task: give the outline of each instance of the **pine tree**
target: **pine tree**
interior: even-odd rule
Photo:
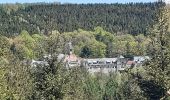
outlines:
[[[160,1],[160,8],[158,8],[158,10],[156,22],[157,22],[153,28],[153,29],[150,34],[150,36],[151,40],[150,45],[152,48],[150,51],[151,56],[151,60],[146,64],[146,72],[147,74],[145,78],[144,76],[144,80],[142,79],[139,83],[141,87],[148,99],[153,100],[159,100],[162,98],[166,97],[166,93],[167,91],[170,87],[170,48],[169,44],[170,42],[170,34],[168,31],[168,25],[167,21],[168,21],[167,15],[168,13],[166,9],[166,6],[164,2]]]

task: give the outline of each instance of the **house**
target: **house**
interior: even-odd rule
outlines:
[[[112,72],[121,71],[125,69],[126,67],[126,65],[127,59],[122,56],[121,56],[117,58],[102,58],[88,59],[84,59],[83,61],[83,65],[88,71],[89,72],[93,74],[94,73],[100,72],[104,73],[108,74],[106,73]]]
[[[121,72],[125,70],[126,68],[130,68],[138,66],[141,66],[145,61],[151,59],[147,56],[134,56],[134,59],[132,60],[127,59],[129,58],[124,58],[121,54],[119,57],[115,58],[102,58],[84,59],[77,56],[73,53],[73,47],[71,42],[70,41],[67,45],[67,53],[65,54],[61,54],[57,55],[57,60],[63,62],[65,64],[66,68],[78,67],[82,67],[88,70],[88,72],[93,74],[99,72],[106,73],[106,74],[110,72]],[[31,67],[36,67],[38,65],[45,66],[43,65],[47,66],[48,64],[47,60],[50,59],[52,59],[52,56],[50,55],[44,55],[44,60],[42,61],[38,61],[32,60],[31,65],[33,66]]]
[[[101,72],[105,73],[112,72],[116,70],[116,64],[117,58],[97,58],[93,59],[84,59],[83,63],[83,67],[84,67],[91,73]]]
[[[31,67],[43,66],[41,67],[45,66],[48,66],[49,65],[47,61],[40,61],[32,60],[31,65]]]
[[[80,58],[79,58],[74,54],[68,54],[70,55],[66,55],[64,59],[64,64],[65,62],[66,67],[72,67],[77,66],[77,67],[81,65],[81,61]]]
[[[135,67],[136,63],[135,61],[129,61],[131,60],[127,61],[126,66],[126,67],[130,68]]]
[[[117,71],[122,71],[126,69],[126,64],[128,60],[129,59],[125,58],[121,55],[120,55],[117,60]]]
[[[64,62],[67,68],[73,67],[77,66],[77,67],[81,65],[81,58],[77,57],[73,52],[73,47],[71,42],[69,42],[67,46],[68,46],[68,51],[64,58]]]
[[[138,66],[136,67],[141,66],[142,66],[142,64],[146,61],[150,59],[149,56],[134,56],[134,60],[133,61],[135,62],[135,66]]]

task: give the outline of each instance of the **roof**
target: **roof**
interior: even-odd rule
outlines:
[[[134,56],[134,61],[137,62],[141,62],[151,58],[148,57],[150,56]]]
[[[121,54],[119,58],[124,58]]]
[[[42,65],[48,65],[48,62],[46,61],[38,61],[32,60],[31,65],[31,66]]]
[[[65,59],[63,60],[66,61],[75,61],[79,60],[77,56],[74,54],[70,54],[72,55],[66,55]]]
[[[127,65],[131,65],[136,63],[133,61],[129,61],[128,60]]]
[[[110,62],[108,61],[112,62],[116,62],[117,60],[117,58],[95,58],[93,59],[84,59],[88,62],[99,61],[107,61]]]
[[[65,56],[64,54],[60,54],[57,56],[58,60],[62,60]]]

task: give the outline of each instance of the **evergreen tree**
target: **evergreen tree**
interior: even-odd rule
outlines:
[[[152,46],[150,53],[151,55],[151,59],[146,65],[146,71],[147,75],[139,82],[139,84],[144,92],[146,97],[151,100],[158,100],[165,97],[167,91],[170,87],[170,48],[169,44],[170,42],[170,34],[168,31],[168,22],[167,24],[168,19],[167,12],[165,4],[161,1],[160,3],[161,7],[158,10],[157,16],[158,16],[157,22],[154,27],[150,34],[151,42],[150,41],[150,46]]]

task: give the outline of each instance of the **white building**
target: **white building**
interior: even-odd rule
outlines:
[[[127,59],[122,56],[121,56],[117,58],[101,58],[89,59],[85,59],[81,62],[83,62],[83,66],[91,73],[93,74],[99,72],[106,73],[106,74],[110,72],[113,72],[120,71],[124,70],[126,65]]]
[[[134,56],[134,59],[132,60],[127,59],[129,58],[124,58],[124,57],[120,55],[119,57],[115,58],[101,58],[85,59],[81,58],[77,56],[73,53],[73,48],[71,42],[69,42],[67,46],[68,46],[67,53],[68,54],[59,54],[57,57],[59,58],[57,59],[59,62],[62,61],[64,63],[67,68],[78,67],[83,67],[87,69],[89,73],[93,73],[92,74],[100,72],[104,73],[108,74],[106,73],[112,72],[123,71],[127,68],[129,68],[137,66],[141,66],[144,62],[145,61],[151,59],[147,56]],[[38,61],[32,60],[31,65],[33,66],[31,67],[36,67],[37,65],[46,66],[48,65],[47,59],[52,59],[52,56],[50,55],[45,55],[43,61]]]

